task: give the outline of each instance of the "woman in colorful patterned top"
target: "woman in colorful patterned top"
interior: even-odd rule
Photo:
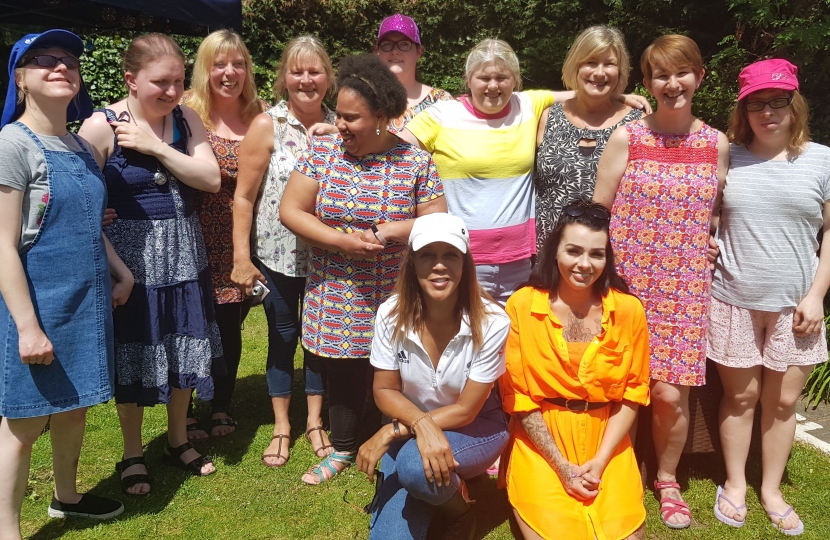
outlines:
[[[310,151],[301,153],[283,196],[280,214],[283,225],[311,245],[309,267],[302,318],[304,353],[325,362],[332,442],[335,451],[302,477],[305,483],[321,484],[354,463],[357,448],[378,430],[380,417],[372,396],[372,373],[368,356],[378,307],[391,293],[397,280],[400,262],[415,217],[446,209],[442,185],[430,155],[384,129],[390,118],[400,117],[406,106],[406,92],[401,84],[376,56],[370,54],[343,58],[338,70],[337,135],[314,138]]]
[[[609,137],[616,128],[641,117],[642,111],[625,105],[614,99],[614,94],[624,91],[628,82],[630,62],[623,35],[619,30],[605,26],[591,26],[578,36],[569,50],[562,69],[562,78],[566,88],[576,91],[575,98],[554,105],[543,112],[538,127],[535,183],[536,241],[539,250],[559,219],[562,209],[570,203],[579,200],[590,201],[594,192],[597,164]]]
[[[311,36],[303,36],[290,40],[282,54],[273,93],[281,100],[277,105],[255,118],[241,146],[239,174],[234,201],[234,262],[232,278],[249,296],[257,279],[271,290],[263,301],[268,324],[268,350],[266,376],[275,422],[271,441],[262,458],[263,464],[271,468],[284,466],[290,455],[290,426],[288,413],[294,373],[294,357],[300,335],[300,309],[307,268],[307,245],[281,224],[279,215],[283,193],[298,156],[309,147],[315,124],[334,124],[334,113],[322,103],[325,96],[333,95],[335,86],[334,74],[329,57],[319,40]],[[332,449],[322,424],[323,386],[321,366],[310,358],[305,367],[307,406],[306,436],[318,457],[324,458]],[[251,242],[255,243],[252,261]]]
[[[218,194],[200,193],[196,200],[197,209],[203,232],[212,277],[214,308],[221,337],[227,371],[225,375],[213,374],[215,391],[211,406],[210,436],[224,436],[235,430],[236,423],[229,414],[242,348],[241,327],[245,295],[231,280],[233,257],[232,236],[234,191],[236,187],[237,165],[240,144],[255,116],[262,111],[262,102],[257,98],[250,54],[240,36],[231,30],[221,30],[212,33],[203,40],[199,47],[194,65],[191,88],[182,101],[198,113],[207,128],[207,137],[220,167],[221,187]],[[190,412],[188,422],[188,435],[191,440],[206,438],[207,434]]]
[[[393,133],[399,133],[414,116],[437,101],[453,99],[451,95],[443,89],[431,87],[416,80],[416,66],[424,51],[421,41],[419,28],[413,19],[401,14],[396,14],[384,19],[380,26],[374,51],[396,76],[407,92],[407,108],[403,115],[390,121],[388,129]]]
[[[676,478],[676,468],[687,437],[689,416],[688,402],[689,388],[705,384],[706,346],[711,276],[706,257],[712,217],[716,217],[729,159],[729,148],[726,136],[692,116],[692,98],[704,75],[702,58],[695,42],[685,36],[667,35],[656,39],[643,53],[641,63],[645,86],[659,105],[655,113],[619,128],[613,133],[599,162],[594,200],[613,210],[610,229],[619,272],[644,304],[650,328],[653,417],[653,435],[658,461],[656,490],[660,492],[662,521],[674,529],[689,527],[691,517],[687,504],[682,500]]]

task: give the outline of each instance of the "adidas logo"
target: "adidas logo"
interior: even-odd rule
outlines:
[[[406,354],[403,350],[401,350],[396,354],[397,358],[400,363],[408,363],[409,361]]]

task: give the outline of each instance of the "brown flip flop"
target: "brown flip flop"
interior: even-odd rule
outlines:
[[[324,458],[327,456],[322,456],[318,454],[319,451],[329,449],[334,447],[330,444],[326,445],[322,444],[324,440],[321,433],[320,436],[321,446],[315,448],[315,446],[311,439],[311,435],[313,431],[318,431],[325,432],[323,426],[316,426],[308,429],[305,433],[305,437],[311,446],[313,451],[318,458]]]
[[[267,467],[272,468],[279,468],[283,466],[287,463],[291,456],[290,451],[290,435],[279,434],[272,437],[272,441],[275,439],[279,439],[278,446],[276,454],[263,454],[261,459],[263,464]],[[280,459],[285,459],[282,463],[278,465],[271,464],[267,462],[265,458],[269,457],[274,457]],[[283,442],[284,439],[288,439],[288,443],[289,451],[287,456],[283,456],[281,453]]]

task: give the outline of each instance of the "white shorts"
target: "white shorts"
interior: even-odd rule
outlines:
[[[789,366],[804,366],[822,363],[828,360],[828,349],[825,335],[826,331],[823,323],[820,332],[803,337],[795,336],[792,329],[794,308],[787,308],[780,312],[773,312],[745,309],[711,298],[707,356],[717,363],[728,367],[747,368],[761,365],[774,371],[785,372]]]

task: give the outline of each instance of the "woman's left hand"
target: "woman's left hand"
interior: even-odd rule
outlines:
[[[114,121],[110,123],[114,130],[119,146],[131,149],[143,154],[156,156],[159,154],[163,144],[159,139],[150,135],[143,129],[131,123]]]
[[[796,337],[805,337],[819,332],[824,321],[823,316],[824,316],[823,303],[821,298],[815,298],[808,294],[797,306],[793,316],[793,331]]]
[[[312,125],[308,130],[308,134],[310,137],[315,136],[326,135],[330,135],[338,133],[338,128],[334,125],[322,122],[320,122]]]
[[[441,428],[434,422],[430,416],[426,416],[417,423],[416,434],[416,440],[422,459],[426,478],[428,482],[435,482],[437,486],[450,485],[450,472],[459,465],[454,458],[450,444]]]
[[[606,463],[595,456],[595,457],[587,461],[582,465],[576,468],[575,473],[577,477],[582,479],[583,485],[588,491],[597,491],[600,489],[601,477],[605,467],[606,467]]]
[[[359,471],[364,472],[370,482],[373,482],[378,462],[388,450],[391,440],[387,434],[389,428],[386,425],[377,432],[370,439],[360,446],[356,459],[356,465]]]

